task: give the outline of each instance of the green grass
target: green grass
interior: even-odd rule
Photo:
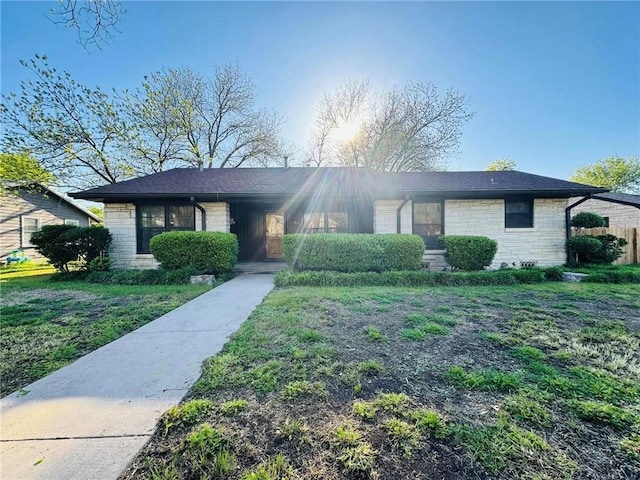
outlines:
[[[2,306],[0,310],[0,390],[6,395],[68,364],[78,358],[157,318],[187,301],[207,291],[208,287],[191,285],[155,286],[131,286],[86,284],[82,282],[49,282],[46,277],[34,276],[5,280],[2,284]]]
[[[635,355],[639,338],[633,327],[640,304],[635,286],[555,283],[521,286],[434,288],[287,288],[273,291],[217,355],[203,364],[203,374],[188,398],[210,401],[214,405],[191,423],[181,423],[154,437],[148,449],[122,479],[149,478],[154,471],[170,478],[295,478],[300,480],[358,478],[413,478],[420,464],[420,475],[438,477],[444,472],[463,477],[486,478],[571,479],[586,471],[596,478],[606,478],[612,470],[634,479],[640,471],[637,461],[640,393]],[[225,435],[227,443],[204,450],[195,446],[184,449],[189,437],[204,422]],[[423,342],[403,339],[405,331],[421,332]]]

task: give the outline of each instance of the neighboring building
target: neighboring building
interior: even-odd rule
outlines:
[[[23,249],[26,255],[33,260],[43,258],[30,242],[30,235],[45,225],[60,224],[71,224],[85,227],[95,224],[101,223],[101,219],[95,215],[64,196],[45,186],[37,184],[26,188],[10,187],[8,194],[0,197],[0,258],[4,259],[17,249]]]
[[[572,208],[571,212],[573,217],[576,213],[585,212],[590,212],[597,213],[605,219],[605,226],[617,228],[617,227],[640,228],[640,195],[620,193],[608,192],[595,194],[589,199]],[[573,198],[568,200],[570,205],[580,200],[580,198]]]
[[[536,264],[541,266],[562,264],[566,261],[565,242],[567,235],[565,213],[568,198],[600,193],[605,189],[515,171],[383,173],[364,168],[293,168],[175,169],[72,194],[76,197],[105,203],[105,223],[114,237],[110,253],[115,266],[121,268],[155,268],[157,263],[149,252],[149,240],[156,233],[173,230],[202,230],[232,232],[238,236],[241,262],[282,258],[280,239],[283,234],[300,232],[411,233],[420,235],[426,243],[425,261],[433,268],[442,267],[442,254],[436,238],[441,235],[484,235],[498,241],[498,249],[492,267]]]

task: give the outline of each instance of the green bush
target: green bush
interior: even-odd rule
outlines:
[[[150,250],[155,259],[159,261],[162,267],[167,270],[176,270],[189,267],[199,272],[213,273],[218,274],[232,271],[237,261],[238,251],[237,237],[232,233],[193,231],[175,231],[162,233],[153,237],[150,242]]]
[[[567,240],[567,247],[570,257],[575,259],[580,263],[603,264],[609,264],[619,258],[623,253],[622,247],[626,245],[626,240],[609,234],[595,236],[583,235],[572,237]]]
[[[398,271],[378,272],[357,272],[349,273],[343,272],[315,271],[295,272],[288,270],[279,271],[275,277],[275,284],[279,287],[302,286],[331,287],[378,286],[420,287],[427,286],[471,286],[494,285],[514,285],[520,283],[537,283],[545,281],[544,271],[535,269],[524,269],[520,270],[508,269],[508,270],[473,272]]]
[[[547,281],[562,281],[562,275],[563,271],[561,267],[555,266],[551,267],[549,267],[542,269],[542,270]]]
[[[93,271],[88,274],[80,278],[89,283],[129,285],[160,285],[183,284],[189,284],[191,276],[200,273],[191,267],[185,267],[175,270],[165,270],[161,269],[151,270],[121,270],[99,271]],[[60,277],[67,277],[71,274],[65,274]],[[64,281],[64,278],[59,279]]]
[[[490,265],[497,251],[497,242],[489,238],[480,236],[461,236],[448,235],[439,237],[439,240],[446,250],[445,259],[450,266],[454,269],[466,271],[474,271],[481,270],[486,266]]]
[[[282,243],[284,259],[292,269],[300,271],[311,270],[326,270],[344,272],[375,272],[397,270],[416,270],[421,268],[421,262],[425,247],[421,238],[415,235],[397,234],[314,234],[310,235],[300,234],[290,234],[283,237]]]
[[[110,232],[105,228],[100,226],[84,227],[69,225],[46,225],[31,235],[31,241],[42,255],[49,259],[52,265],[60,272],[68,272],[70,263],[79,260],[83,260],[86,269],[93,259],[106,256],[112,240]]]
[[[590,212],[580,212],[574,216],[571,220],[571,226],[577,228],[594,228],[603,227],[605,224],[604,218],[596,213]]]

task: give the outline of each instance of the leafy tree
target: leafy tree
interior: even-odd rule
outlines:
[[[104,219],[104,208],[96,206],[90,206],[86,209],[98,217],[102,219]]]
[[[486,166],[486,171],[509,171],[516,170],[517,166],[515,161],[504,158],[502,159],[498,159],[491,162]]]
[[[79,83],[67,72],[60,73],[48,65],[46,56],[36,56],[30,62],[21,61],[22,65],[29,69],[37,78],[21,83],[21,94],[4,95],[0,111],[5,129],[2,140],[7,151],[28,151],[40,160],[42,166],[57,175],[66,185],[80,188],[122,181],[134,174],[128,148],[135,133],[123,117],[121,105],[98,88],[90,88]]]
[[[32,157],[27,153],[0,153],[0,195],[5,195],[9,186],[20,186],[27,187],[34,183],[51,184],[55,178],[52,174],[41,166],[37,160]]]
[[[607,188],[616,192],[640,193],[640,163],[638,158],[630,157],[627,159],[617,156],[613,156],[601,160],[593,164],[580,167],[571,175],[570,180],[581,183]]]
[[[412,84],[380,91],[373,91],[367,82],[351,82],[334,92],[324,95],[307,151],[307,164],[319,166],[334,163],[350,166],[367,166],[382,171],[426,171],[443,169],[446,165],[446,159],[458,150],[462,126],[474,115],[467,110],[467,96],[451,90],[441,95],[433,84],[427,83]]]
[[[138,119],[139,136],[136,151],[139,156],[152,162],[152,167],[156,172],[175,162],[206,168],[233,167],[250,164],[266,165],[281,157],[281,142],[279,136],[281,117],[277,113],[255,108],[255,87],[252,81],[234,65],[226,65],[215,69],[210,79],[186,67],[159,71],[146,78],[142,90],[135,95],[132,109],[133,117]]]

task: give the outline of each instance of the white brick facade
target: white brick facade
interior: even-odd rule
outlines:
[[[374,233],[397,233],[397,211],[404,200],[381,200],[374,203]],[[401,233],[412,234],[412,202],[408,201],[403,207],[401,213]]]
[[[109,254],[115,268],[138,269],[154,269],[158,267],[158,263],[151,254],[136,254],[137,247],[136,242],[136,214],[135,205],[131,203],[107,203],[104,210],[104,223],[111,233],[113,238]],[[206,213],[206,231],[216,231],[229,232],[230,224],[229,205],[223,202],[201,203]],[[196,207],[196,230],[202,230],[201,213]]]
[[[604,217],[609,217],[609,227],[631,227],[640,228],[640,209],[635,207],[621,204],[594,199],[589,199],[571,210],[572,217],[578,213],[583,212],[591,212],[596,213]],[[573,204],[581,198],[570,198],[569,205]]]
[[[538,266],[560,265],[566,261],[565,238],[565,199],[534,199],[534,228],[505,228],[505,208],[503,199],[489,200],[472,199],[474,200],[446,200],[444,210],[444,234],[449,235],[479,235],[491,238],[498,242],[498,250],[490,268],[499,268],[502,263],[519,267],[521,262],[537,262]],[[400,200],[375,202],[374,215],[374,233],[397,233],[397,209],[403,201]],[[410,200],[402,210],[402,233],[412,233],[412,208]],[[425,255],[429,261],[437,261],[431,258],[435,252],[429,250]]]

